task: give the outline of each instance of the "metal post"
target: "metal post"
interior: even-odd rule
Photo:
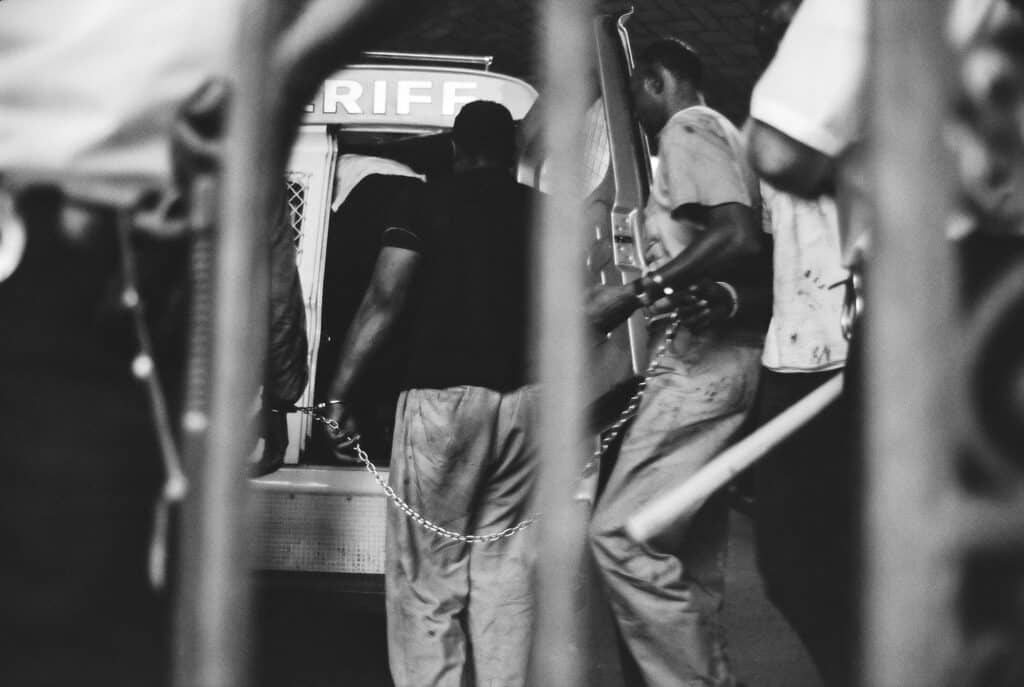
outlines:
[[[174,679],[176,687],[234,687],[246,684],[250,613],[249,590],[249,529],[247,515],[247,456],[255,444],[252,420],[265,356],[269,257],[268,224],[274,216],[274,201],[281,193],[281,174],[274,174],[274,132],[267,130],[271,119],[268,99],[262,95],[276,29],[282,21],[274,2],[255,2],[246,8],[238,47],[235,92],[229,122],[219,227],[215,237],[214,295],[211,346],[209,417],[188,417],[184,430],[201,454],[191,459],[194,489],[183,510]]]
[[[947,504],[951,492],[953,443],[948,421],[951,397],[955,275],[951,250],[943,234],[953,195],[952,166],[942,143],[943,114],[948,110],[952,65],[943,30],[949,3],[944,0],[876,0],[873,4],[873,64],[869,77],[872,100],[871,159],[868,178],[873,182],[877,224],[871,247],[868,276],[864,410],[866,423],[867,464],[865,510],[866,525],[865,684],[871,687],[934,687],[946,684],[953,655],[953,567],[949,560],[952,526]]]
[[[573,606],[585,543],[586,513],[572,498],[572,490],[587,455],[583,414],[587,401],[586,354],[587,346],[583,317],[585,234],[583,230],[581,128],[586,106],[586,78],[591,62],[590,3],[577,0],[546,0],[542,12],[544,89],[548,97],[545,119],[546,146],[553,182],[551,201],[544,210],[533,264],[539,265],[535,302],[539,311],[539,354],[542,388],[540,428],[542,455],[539,485],[540,535],[538,574],[537,625],[532,683],[544,687],[571,687],[582,683],[582,650],[586,643]]]

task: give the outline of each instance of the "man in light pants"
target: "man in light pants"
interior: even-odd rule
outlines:
[[[638,307],[667,299],[681,304],[683,324],[647,384],[645,396],[626,436],[604,492],[598,499],[590,532],[591,543],[624,641],[649,687],[734,685],[718,623],[723,600],[727,510],[718,499],[705,505],[684,530],[651,545],[634,542],[625,531],[625,521],[636,509],[700,469],[731,442],[746,419],[756,391],[763,334],[739,321],[740,303],[734,285],[705,279],[736,267],[737,261],[758,257],[762,245],[758,181],[746,163],[739,132],[724,116],[702,104],[700,59],[683,43],[668,38],[653,44],[640,55],[632,86],[637,114],[650,136],[657,136],[659,163],[646,210],[645,227],[653,270],[633,284],[594,292],[587,311],[593,324],[605,331]],[[655,349],[666,339],[667,320],[652,322],[650,339]]]
[[[368,362],[386,341],[407,301],[414,307],[410,361],[398,405],[389,481],[398,496],[431,522],[454,533],[475,537],[512,528],[526,519],[535,459],[533,420],[535,394],[527,382],[527,268],[532,192],[514,178],[515,129],[509,110],[494,102],[476,101],[463,107],[454,123],[455,174],[423,185],[420,198],[394,204],[402,212],[389,222],[371,284],[345,342],[324,410],[340,427],[330,437],[342,451],[357,431],[347,402]],[[393,506],[387,514],[386,595],[391,673],[397,687],[463,686],[514,687],[525,684],[532,625],[531,575],[533,548],[528,530],[491,541],[467,542],[463,538],[430,531]]]

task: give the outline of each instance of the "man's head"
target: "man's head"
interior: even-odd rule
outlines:
[[[703,71],[700,59],[694,50],[678,39],[664,38],[651,44],[639,54],[631,83],[633,99],[636,115],[647,133],[652,136],[657,135],[671,116],[684,108],[702,103],[701,92]]]
[[[461,109],[455,119],[452,131],[452,138],[455,149],[455,166],[456,170],[478,167],[490,167],[511,168],[515,161],[515,124],[508,109],[501,104],[491,101],[478,100],[468,103]]]

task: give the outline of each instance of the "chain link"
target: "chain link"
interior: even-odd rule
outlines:
[[[644,396],[648,382],[656,369],[660,364],[674,339],[680,325],[679,311],[674,311],[663,340],[650,362],[639,382],[636,390],[614,424],[603,434],[598,445],[587,464],[583,468],[581,473],[586,474],[597,467],[607,450],[619,437],[625,427],[630,421],[638,408]]]
[[[364,450],[356,441],[354,448],[357,457],[370,473],[392,503],[415,523],[421,527],[443,538],[467,544],[489,543],[513,536],[533,524],[537,518],[527,519],[498,532],[476,535],[469,535],[449,530],[427,519],[399,496],[385,480]],[[314,420],[323,424],[336,433],[341,430],[338,423],[320,414],[315,407],[299,407],[297,411],[310,415]]]
[[[399,496],[383,477],[357,441],[353,447],[358,459],[373,477],[390,501],[417,525],[443,538],[467,544],[488,543],[511,537],[535,523],[537,518],[529,518],[501,531],[477,535],[469,535],[449,530],[429,520]],[[639,383],[637,389],[613,426],[604,435],[581,474],[595,468],[612,443],[617,439],[636,411],[644,395],[648,381],[668,350],[680,325],[678,313],[674,313],[662,343],[657,350]],[[323,424],[335,433],[340,432],[340,425],[335,421],[322,415],[316,406],[297,407],[296,411],[311,416],[314,421]]]

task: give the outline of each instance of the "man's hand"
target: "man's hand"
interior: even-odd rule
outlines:
[[[733,296],[726,288],[711,280],[705,278],[683,290],[671,300],[664,298],[656,302],[650,309],[653,315],[663,314],[678,309],[681,325],[697,333],[727,321],[734,308]]]
[[[334,403],[324,408],[322,412],[325,419],[337,424],[338,429],[334,430],[332,426],[321,422],[328,444],[332,448],[334,457],[338,462],[351,464],[360,462],[351,449],[357,444],[359,437],[359,431],[350,407],[343,403]]]
[[[587,295],[585,311],[588,322],[598,331],[604,334],[610,332],[627,319],[636,310],[636,299],[632,285],[600,285],[592,287]]]

